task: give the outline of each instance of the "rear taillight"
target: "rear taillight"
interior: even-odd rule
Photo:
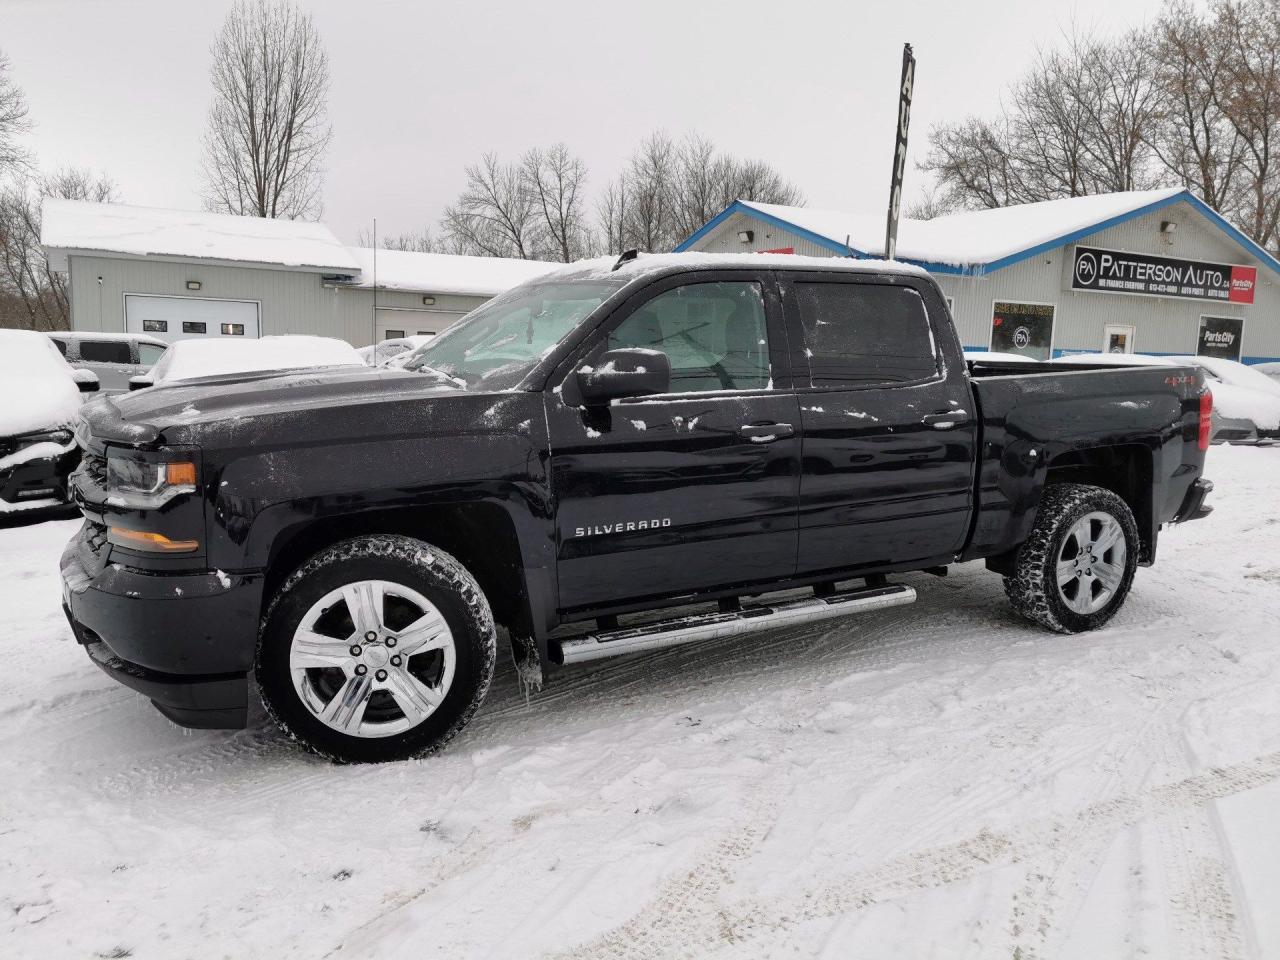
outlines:
[[[1210,445],[1212,429],[1211,423],[1212,405],[1212,392],[1206,387],[1200,395],[1199,410],[1199,421],[1198,448],[1202,451],[1207,451]]]

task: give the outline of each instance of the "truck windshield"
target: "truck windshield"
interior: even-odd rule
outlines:
[[[518,384],[532,367],[623,283],[593,280],[535,283],[519,286],[474,310],[416,351],[402,364],[405,369],[441,376],[466,388],[507,389]]]

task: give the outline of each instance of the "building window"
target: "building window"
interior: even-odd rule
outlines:
[[[202,335],[206,333],[206,322],[196,322],[184,321],[182,324],[182,332],[185,334],[198,334]]]
[[[221,333],[225,336],[240,336],[244,335],[245,327],[243,323],[223,323],[221,326]]]
[[[1201,356],[1229,359],[1236,361],[1240,361],[1243,329],[1243,318],[1204,317],[1200,319],[1196,353]]]
[[[143,331],[149,333],[164,333],[168,331],[168,322],[161,320],[143,320]]]
[[[995,301],[993,305],[992,331],[990,349],[996,352],[1016,353],[1044,361],[1051,360],[1055,308],[1053,304],[1023,303]]]
[[[405,335],[405,331],[397,329],[386,329],[384,339],[402,339]]]

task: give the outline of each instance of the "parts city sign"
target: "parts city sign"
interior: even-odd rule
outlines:
[[[1186,298],[1249,304],[1253,303],[1257,269],[1251,266],[1222,264],[1078,246],[1074,250],[1070,289],[1100,292]]]

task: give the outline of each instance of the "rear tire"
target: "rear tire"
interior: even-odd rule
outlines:
[[[1075,483],[1058,483],[1045,487],[1032,533],[1016,551],[1014,576],[1004,578],[1005,591],[1014,610],[1025,618],[1059,633],[1076,633],[1097,629],[1109,621],[1123,604],[1130,589],[1136,569],[1140,543],[1136,521],[1126,502],[1110,489]]]
[[[281,729],[312,752],[338,762],[380,762],[426,756],[438,750],[463,728],[477,709],[492,679],[496,657],[496,634],[489,604],[471,574],[452,556],[422,541],[402,536],[379,535],[343,541],[320,552],[287,578],[272,600],[260,631],[255,668],[264,706]]]

